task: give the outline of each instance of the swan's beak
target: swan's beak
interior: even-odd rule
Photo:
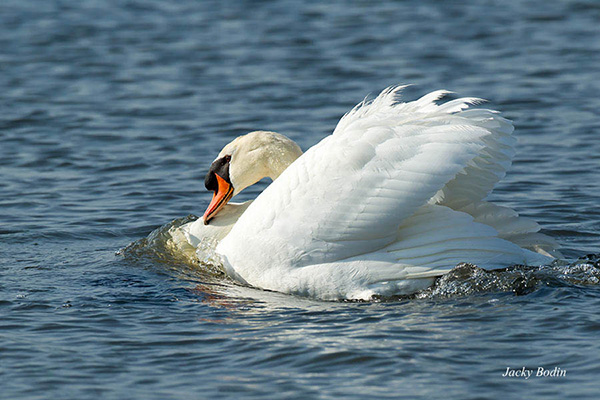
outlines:
[[[205,212],[203,218],[206,226],[212,218],[224,207],[231,198],[233,196],[234,190],[233,186],[220,176],[215,173],[214,175],[217,181],[217,190],[214,191],[213,197],[208,207]]]

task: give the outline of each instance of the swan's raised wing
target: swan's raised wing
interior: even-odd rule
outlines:
[[[485,168],[476,164],[497,136],[490,124],[494,121],[504,122],[494,112],[484,110],[470,115],[469,105],[478,103],[479,99],[459,99],[439,106],[433,103],[447,92],[437,91],[411,103],[399,103],[397,99],[398,88],[388,88],[371,102],[363,102],[342,118],[334,133],[309,150],[297,160],[252,203],[217,249],[239,273],[240,277],[254,273],[269,274],[269,265],[279,268],[304,266],[337,261],[383,248],[396,240],[399,224],[435,196],[441,199],[440,193],[459,193],[462,189],[459,174],[486,175]],[[492,188],[498,177],[496,173],[489,181]],[[447,186],[453,181],[459,182],[451,187]]]
[[[467,166],[440,190],[435,197],[435,202],[456,209],[479,202],[485,198],[505,175],[511,164],[515,153],[516,139],[511,135],[514,129],[511,122],[503,118],[495,111],[480,109],[468,109],[460,112],[461,116],[469,119],[479,126],[489,131],[491,133],[483,139],[485,145],[474,159],[469,162]],[[456,110],[457,105],[451,108],[447,106],[455,102],[450,102],[440,106],[440,110]]]

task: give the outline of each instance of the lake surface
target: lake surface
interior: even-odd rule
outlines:
[[[250,2],[99,0],[3,0],[0,4],[0,368],[0,399],[378,398],[597,398],[600,391],[600,274],[598,257],[578,258],[600,250],[600,4],[594,0],[566,1],[359,2],[283,1]],[[515,123],[519,145],[513,168],[490,198],[536,220],[561,243],[568,262],[539,268],[520,268],[492,275],[466,266],[443,279],[435,288],[408,299],[360,303],[322,302],[242,287],[163,254],[158,233],[129,251],[118,251],[171,221],[203,212],[212,195],[204,190],[203,175],[222,146],[238,135],[257,129],[276,130],[296,140],[305,150],[330,133],[341,116],[368,94],[398,83],[413,83],[404,93],[409,100],[441,87],[466,96],[483,97]],[[561,368],[567,376],[519,378],[501,376],[509,369]],[[262,183],[241,195],[243,201],[256,196],[267,184]]]

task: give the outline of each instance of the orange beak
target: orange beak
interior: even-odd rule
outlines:
[[[215,173],[216,178],[218,183],[218,190],[214,192],[213,197],[210,203],[203,216],[204,220],[204,224],[207,225],[212,218],[224,207],[233,195],[234,189],[227,181]]]

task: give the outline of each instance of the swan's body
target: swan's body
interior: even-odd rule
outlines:
[[[193,245],[208,235],[220,241],[216,249],[228,274],[241,282],[265,289],[326,299],[365,299],[375,295],[407,294],[429,286],[436,277],[447,272],[460,262],[469,262],[488,269],[504,267],[515,264],[539,264],[548,262],[556,245],[552,239],[536,232],[541,228],[534,222],[518,216],[513,210],[483,201],[497,182],[504,176],[514,154],[513,126],[494,111],[469,108],[478,99],[459,99],[440,105],[433,103],[446,93],[434,92],[414,102],[397,103],[398,87],[384,90],[374,101],[361,103],[341,120],[333,133],[302,155],[290,139],[271,132],[254,132],[239,138],[223,149],[207,176],[207,186],[216,192],[204,218],[183,228],[188,241]],[[222,208],[228,199],[266,175],[275,179],[252,203]]]

